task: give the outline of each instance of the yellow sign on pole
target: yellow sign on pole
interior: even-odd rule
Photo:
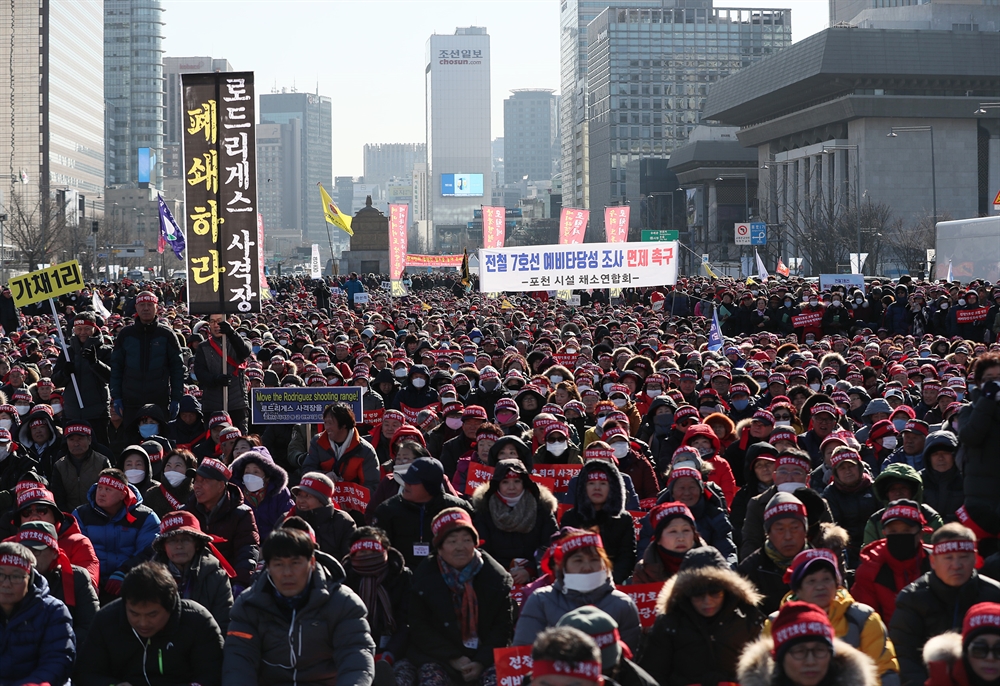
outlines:
[[[84,282],[78,260],[73,260],[10,279],[9,286],[16,306],[21,307],[84,289]]]

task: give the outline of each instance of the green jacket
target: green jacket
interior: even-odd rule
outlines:
[[[918,472],[912,467],[904,463],[894,463],[887,466],[874,481],[876,495],[884,505],[888,505],[888,497],[887,493],[891,480],[903,480],[912,483],[916,488],[913,500],[920,504],[926,523],[932,529],[925,534],[925,539],[928,543],[932,532],[944,524],[941,515],[931,507],[923,503],[923,487],[922,480]],[[872,542],[883,538],[881,519],[885,506],[874,513],[869,519],[865,527],[863,545],[867,545]]]

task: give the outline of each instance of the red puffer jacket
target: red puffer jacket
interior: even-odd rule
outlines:
[[[867,604],[876,610],[887,626],[895,610],[897,594],[905,587],[929,570],[929,559],[926,547],[922,547],[916,556],[909,560],[897,560],[889,554],[887,541],[883,538],[873,542],[862,548],[854,582],[850,589],[851,594],[857,602]]]
[[[95,589],[99,589],[99,574],[100,564],[91,541],[83,534],[76,519],[71,515],[62,512],[63,519],[58,526],[58,542],[61,550],[66,553],[71,563],[86,570],[90,576]],[[4,542],[17,542],[17,534],[8,538]]]

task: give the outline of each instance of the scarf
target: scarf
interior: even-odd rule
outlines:
[[[244,498],[247,505],[253,509],[256,509],[265,498],[267,494],[267,486],[256,492],[251,492],[245,489],[243,489]]]
[[[502,499],[498,493],[488,498],[488,505],[492,520],[500,530],[507,532],[528,533],[535,527],[538,500],[530,493],[524,493],[523,497],[518,501],[514,507],[509,507]]]
[[[685,553],[678,553],[668,550],[657,544],[655,546],[658,557],[665,570],[665,578],[671,577],[678,573],[681,563],[685,557]]]
[[[473,639],[477,638],[478,616],[478,602],[472,582],[475,575],[479,573],[484,564],[482,554],[476,549],[474,559],[462,569],[455,569],[449,565],[437,554],[438,565],[446,585],[451,592],[453,604],[456,616],[460,620],[463,643],[467,643]]]
[[[226,365],[233,367],[238,372],[243,370],[247,366],[247,362],[238,363],[226,354],[225,359]],[[215,341],[215,337],[209,334],[208,340],[213,350],[222,358],[223,357],[221,345]],[[228,369],[224,369],[224,373],[229,374]],[[228,345],[227,347],[227,353],[228,351]]]
[[[159,487],[161,493],[173,511],[180,510],[183,508],[183,503],[171,494],[167,488],[165,483],[161,483]]]
[[[383,631],[386,635],[392,635],[396,630],[391,601],[384,585],[388,572],[388,564],[387,553],[371,550],[355,550],[350,555],[351,565],[361,578],[358,593],[368,610],[370,620],[376,617],[381,618]],[[371,621],[373,633],[378,626],[375,621]]]
[[[765,542],[764,551],[768,558],[781,570],[786,570],[791,563],[794,557],[784,557],[772,544],[769,540]],[[807,542],[805,549],[810,547]]]

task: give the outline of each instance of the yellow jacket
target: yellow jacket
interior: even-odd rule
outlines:
[[[881,618],[871,607],[855,601],[846,589],[839,588],[828,610],[828,615],[837,637],[869,656],[875,663],[883,684],[899,683],[897,676],[899,669],[894,647]],[[774,612],[765,622],[762,632],[762,636],[770,636],[771,624],[778,612]],[[782,605],[791,600],[799,600],[792,591],[781,600]],[[891,673],[890,679],[885,678]]]

